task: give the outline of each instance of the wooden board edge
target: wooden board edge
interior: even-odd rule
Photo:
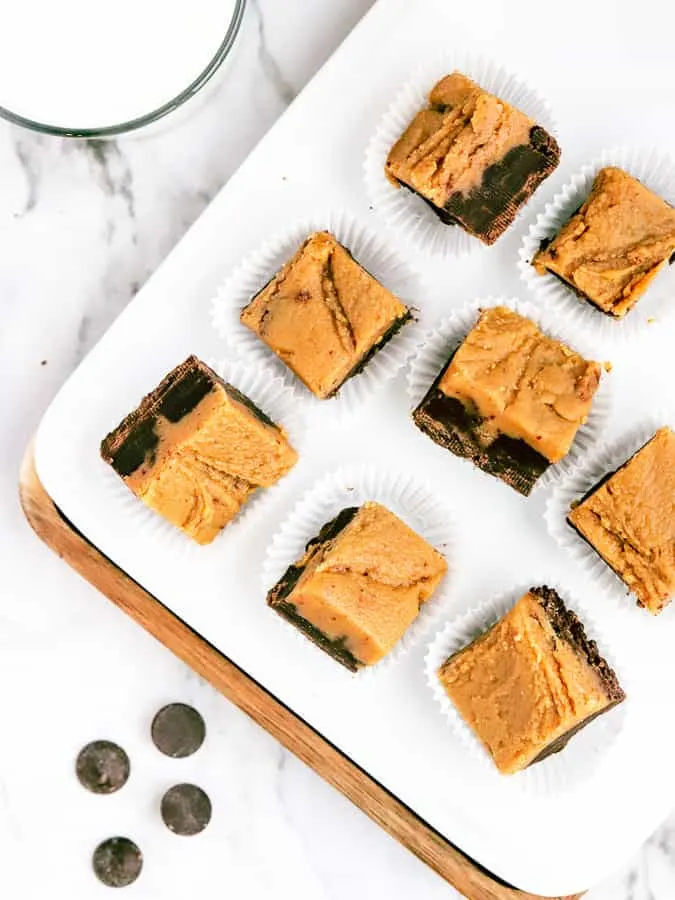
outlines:
[[[108,559],[64,518],[44,488],[36,471],[32,443],[26,450],[20,471],[19,496],[26,519],[39,538],[70,566],[231,701],[413,853],[470,900],[545,900],[540,897],[503,885],[444,838],[313,729],[217,650]],[[552,900],[578,900],[583,895],[577,894]]]

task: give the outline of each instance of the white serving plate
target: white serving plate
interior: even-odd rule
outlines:
[[[502,879],[544,896],[573,893],[591,886],[631,855],[674,805],[675,773],[668,750],[675,740],[675,718],[670,713],[675,682],[675,610],[654,621],[635,608],[617,608],[575,569],[547,535],[543,521],[544,491],[528,501],[422,438],[410,423],[403,375],[346,420],[312,406],[305,452],[295,471],[248,516],[204,550],[167,553],[161,529],[135,527],[129,504],[119,504],[97,450],[100,439],[174,365],[192,352],[206,359],[221,357],[224,349],[210,327],[209,303],[220,281],[242,257],[294,219],[341,206],[376,229],[379,221],[367,205],[362,177],[363,152],[377,120],[418,59],[442,46],[473,47],[520,72],[552,101],[565,157],[560,170],[540,191],[525,216],[497,246],[458,261],[430,262],[418,255],[408,260],[427,275],[428,287],[418,301],[433,320],[476,295],[525,296],[517,275],[517,248],[532,217],[573,170],[607,144],[644,138],[667,149],[673,142],[671,34],[658,0],[643,1],[638,17],[618,3],[609,17],[606,4],[567,3],[555,20],[555,33],[544,24],[541,3],[494,0],[457,8],[443,0],[380,0],[270,132],[68,381],[47,412],[37,436],[36,463],[43,485],[67,517],[107,556],[457,846]],[[461,533],[453,606],[458,612],[515,583],[573,580],[612,641],[614,654],[631,673],[632,693],[623,731],[591,778],[564,793],[538,795],[522,791],[516,780],[497,777],[464,753],[439,714],[424,679],[424,641],[403,660],[364,680],[350,676],[266,608],[259,572],[267,543],[298,497],[324,473],[340,465],[363,461],[420,472],[452,509]],[[639,418],[661,383],[666,397],[674,371],[668,335],[657,323],[647,337],[613,355],[615,407],[608,436]],[[395,246],[397,235],[382,231]]]

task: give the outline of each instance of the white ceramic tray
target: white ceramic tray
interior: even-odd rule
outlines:
[[[541,5],[529,0],[517,6],[494,0],[457,9],[443,0],[380,0],[258,147],[61,390],[36,436],[36,463],[42,483],[64,513],[100,550],[456,845],[506,881],[541,895],[570,894],[589,887],[626,859],[661,821],[675,801],[675,770],[668,751],[675,741],[675,718],[670,713],[675,682],[675,616],[669,612],[656,622],[634,608],[617,608],[575,569],[547,536],[542,517],[545,495],[526,499],[435,446],[412,427],[402,374],[348,420],[310,404],[309,434],[301,462],[273,495],[209,547],[196,552],[166,553],[162,529],[129,528],[129,505],[119,503],[97,451],[99,440],[174,365],[192,352],[209,359],[222,357],[223,347],[211,329],[209,303],[220,281],[248,253],[291,221],[341,207],[378,229],[378,217],[368,208],[362,177],[364,150],[377,121],[417,60],[450,45],[475,48],[521,73],[550,100],[560,126],[564,166],[540,191],[525,216],[497,246],[464,259],[430,262],[399,243],[399,251],[428,278],[419,303],[433,320],[475,296],[524,294],[517,275],[517,251],[524,230],[558,185],[605,144],[640,133],[666,145],[675,138],[670,92],[672,66],[671,43],[650,27],[642,70],[635,54],[635,16],[612,18],[609,40],[594,38],[607,23],[604,12],[574,0],[556,20],[556,34],[542,27]],[[265,607],[259,572],[267,543],[300,494],[328,470],[358,461],[422,473],[452,510],[460,532],[453,607],[458,612],[515,583],[572,580],[612,641],[615,656],[631,671],[632,694],[623,732],[590,779],[566,792],[535,796],[521,790],[516,780],[498,777],[466,754],[438,712],[424,681],[423,655],[430,635],[400,662],[366,679],[352,678]],[[674,375],[667,337],[657,323],[647,337],[615,355],[612,379],[617,400],[608,436],[640,416],[645,394]],[[661,19],[657,0],[642,5],[640,20]],[[383,228],[383,235],[396,247],[396,234]]]

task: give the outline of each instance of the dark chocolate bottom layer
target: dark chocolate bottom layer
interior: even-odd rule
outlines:
[[[330,639],[311,623],[298,614],[296,607],[288,599],[306,567],[292,564],[267,594],[267,604],[302,632],[319,647],[352,672],[356,672],[362,665],[345,646],[345,637]],[[351,507],[343,510],[332,520],[324,525],[317,536],[306,545],[306,553],[319,548],[324,544],[333,539],[350,523],[358,511],[358,507]]]
[[[499,478],[525,496],[529,495],[537,481],[550,465],[549,461],[523,441],[503,435],[498,436],[492,444],[485,446],[480,440],[480,426],[483,420],[479,415],[473,413],[460,401],[446,395],[437,387],[447,364],[413,414],[413,419],[416,425],[435,442],[460,457],[469,459],[479,468],[489,474]]]
[[[487,244],[493,244],[512,223],[520,209],[544,180],[554,171],[560,161],[560,149],[555,139],[539,126],[533,126],[530,132],[530,142],[511,149],[503,158],[486,169],[479,185],[467,194],[455,192],[442,209],[422,197],[445,224],[457,224]],[[419,193],[402,182],[412,193]]]
[[[152,459],[159,442],[155,429],[157,418],[161,416],[174,423],[179,421],[197,405],[212,389],[219,380],[217,375],[196,357],[192,356],[167,375],[155,389],[143,399],[138,408],[126,417],[101,443],[101,456],[123,477],[130,475],[148,459]]]

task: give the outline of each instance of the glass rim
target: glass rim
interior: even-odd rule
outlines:
[[[59,126],[36,121],[16,113],[0,105],[0,118],[17,125],[38,133],[71,138],[104,138],[118,135],[142,128],[159,120],[180,107],[188,100],[198,93],[211,79],[218,70],[228,55],[239,32],[247,0],[236,0],[235,7],[226,35],[208,64],[190,84],[175,96],[150,112],[122,123],[91,128],[82,128]]]

